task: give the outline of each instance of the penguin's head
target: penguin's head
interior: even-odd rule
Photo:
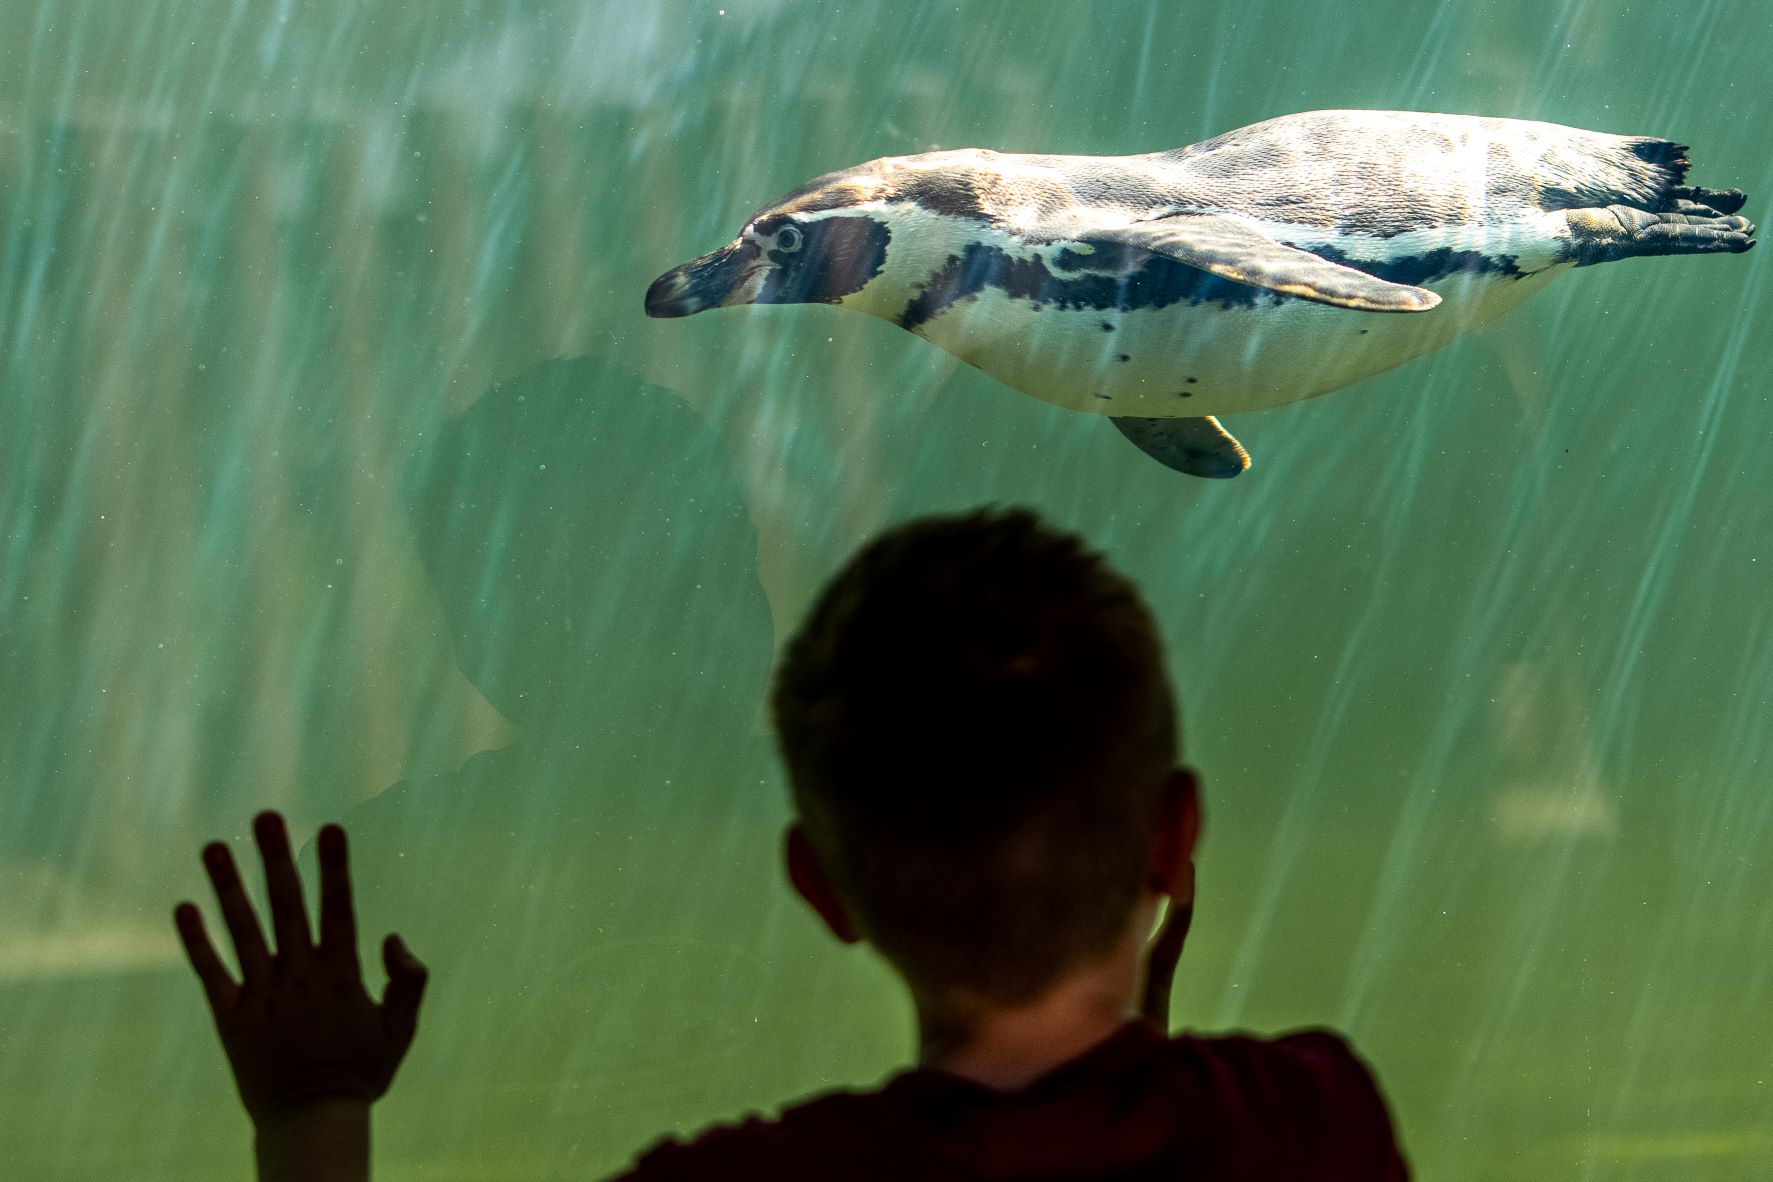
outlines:
[[[651,317],[683,317],[714,307],[746,304],[840,303],[862,291],[883,271],[893,235],[885,211],[875,197],[871,176],[859,169],[824,176],[754,213],[733,242],[664,273],[649,287],[644,308]]]

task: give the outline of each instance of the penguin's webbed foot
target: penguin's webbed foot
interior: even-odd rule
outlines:
[[[1236,477],[1250,466],[1249,453],[1213,416],[1191,418],[1151,417],[1111,417],[1111,421],[1127,439],[1149,456],[1173,470],[1195,476],[1218,479]]]
[[[1740,189],[1714,189],[1697,186],[1678,185],[1671,186],[1661,208],[1661,212],[1698,213],[1709,216],[1729,215],[1737,213],[1746,202],[1746,194]]]
[[[1704,212],[1651,212],[1622,205],[1566,210],[1571,237],[1570,257],[1580,267],[1629,257],[1747,251],[1754,245],[1755,225],[1742,217],[1720,215],[1712,208],[1686,198],[1672,198]]]

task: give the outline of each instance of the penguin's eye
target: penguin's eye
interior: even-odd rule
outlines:
[[[786,253],[792,253],[801,249],[804,241],[804,234],[799,228],[793,225],[785,225],[776,231],[774,238],[774,245],[776,249]]]

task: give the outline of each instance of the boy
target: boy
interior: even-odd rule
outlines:
[[[1197,777],[1179,764],[1176,714],[1155,624],[1134,587],[1076,540],[1023,511],[984,512],[907,524],[868,545],[831,583],[787,650],[772,704],[798,818],[786,836],[787,875],[838,940],[870,942],[906,982],[918,1014],[919,1065],[872,1092],[827,1094],[781,1113],[654,1146],[623,1178],[635,1182],[701,1178],[836,1179],[1403,1179],[1407,1174],[1382,1100],[1366,1070],[1335,1034],[1303,1032],[1278,1039],[1167,1037],[1135,1005],[1144,982],[1149,1016],[1160,1015],[1194,895],[1193,853],[1200,825]],[[269,953],[224,846],[204,854],[246,981],[229,978],[188,902],[175,915],[256,1127],[261,1179],[365,1179],[369,1104],[385,1091],[414,1031],[425,972],[394,936],[383,947],[390,984],[379,1006],[362,991],[342,830],[321,830],[321,936],[313,946],[282,821],[268,813],[256,823],[279,950]],[[1171,916],[1151,949],[1145,942],[1166,899]]]

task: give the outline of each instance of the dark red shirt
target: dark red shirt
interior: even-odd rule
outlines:
[[[906,1071],[872,1092],[834,1092],[791,1107],[773,1119],[754,1118],[705,1131],[690,1141],[666,1140],[643,1155],[620,1182],[732,1179],[821,1182],[885,1179],[943,1182],[970,1180],[1261,1182],[1401,1182],[1408,1174],[1373,1076],[1339,1035],[1326,1031],[1298,1032],[1270,1040],[1243,1036],[1167,1038],[1142,1023],[1132,1023],[1101,1044],[1023,1088],[1006,1093],[929,1068]]]

